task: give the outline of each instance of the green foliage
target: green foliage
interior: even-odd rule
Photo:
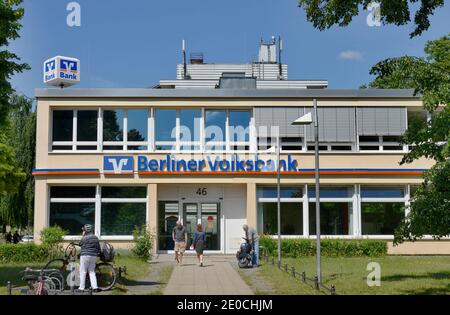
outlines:
[[[10,82],[8,81],[14,73],[19,73],[29,69],[29,65],[17,63],[20,59],[17,55],[6,50],[5,47],[9,45],[10,41],[18,38],[21,26],[20,21],[24,14],[24,8],[18,7],[22,2],[22,0],[0,0],[0,46],[3,50],[0,50],[0,126],[5,126],[7,116],[11,107],[9,100],[13,91]]]
[[[408,129],[402,137],[402,143],[413,145],[412,149],[403,158],[401,163],[410,163],[422,157],[436,160],[436,164],[424,174],[424,182],[412,197],[412,201],[409,214],[403,221],[395,233],[394,243],[400,243],[406,240],[416,240],[427,234],[437,238],[450,235],[450,191],[449,187],[450,177],[449,155],[450,131],[450,110],[448,105],[450,101],[450,36],[446,35],[436,40],[427,42],[425,48],[426,58],[420,58],[408,56],[386,59],[373,66],[370,73],[377,77],[367,86],[374,88],[410,88],[423,97],[424,109],[431,113],[431,120],[427,122],[414,119],[409,124]]]
[[[16,156],[12,147],[6,144],[7,138],[6,134],[0,131],[0,196],[4,196],[8,193],[15,192],[18,190],[19,183],[25,179],[25,173],[24,173],[16,167]]]
[[[48,258],[48,251],[46,246],[33,244],[34,243],[21,243],[19,244],[0,244],[0,263],[32,263],[39,262],[43,261]]]
[[[331,239],[321,239],[321,253],[323,256],[338,257],[342,256],[347,257],[361,257],[365,256],[372,257],[377,257],[387,255],[387,242],[380,240],[353,240]],[[316,253],[316,241],[307,239],[281,239],[281,252],[283,257],[289,257],[296,258],[306,256],[314,256]],[[271,256],[276,255],[277,251],[277,240],[267,236],[262,236],[260,239],[260,245],[266,249]]]
[[[60,244],[63,242],[63,238],[66,234],[67,236],[67,231],[66,231],[60,227],[55,225],[56,226],[48,227],[44,228],[40,233],[40,236],[43,246],[48,249],[49,252],[52,257],[56,255],[62,248]]]
[[[329,0],[298,0],[299,6],[306,10],[307,20],[313,23],[314,27],[320,30],[324,30],[336,25],[343,27],[347,26],[352,20],[356,16],[360,13],[361,9],[367,10],[368,5],[374,0],[341,1]],[[402,0],[378,0],[380,7],[380,19],[383,24],[405,25],[411,21],[411,9],[413,5],[417,0],[406,1]],[[435,10],[444,5],[444,0],[420,0],[421,4],[415,13],[414,20],[415,27],[414,31],[410,33],[410,38],[420,35],[429,28],[430,24],[429,17],[433,15]]]
[[[136,227],[133,232],[133,236],[134,244],[131,250],[134,255],[142,259],[147,260],[151,258],[151,253],[153,248],[155,237],[154,233],[150,232],[144,225],[140,228]]]
[[[22,227],[32,226],[31,221],[33,217],[34,197],[34,178],[32,175],[32,170],[35,164],[36,115],[32,110],[32,101],[26,97],[13,94],[10,101],[13,107],[9,116],[10,125],[5,145],[10,148],[14,156],[14,161],[10,161],[11,172],[17,172],[17,168],[21,170],[20,182],[15,182],[13,187],[19,187],[16,191],[11,192],[0,197],[0,222],[17,227]],[[6,181],[11,185],[11,180]],[[0,179],[0,183],[4,182]],[[1,165],[6,163],[0,163]]]

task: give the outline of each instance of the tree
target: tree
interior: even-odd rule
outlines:
[[[10,101],[13,108],[9,116],[10,131],[8,134],[5,145],[12,149],[12,153],[14,160],[9,163],[20,170],[22,174],[18,182],[14,183],[14,187],[18,187],[17,191],[11,191],[7,194],[0,195],[0,219],[3,223],[19,227],[23,227],[30,226],[34,207],[34,178],[32,175],[32,170],[35,164],[36,115],[32,110],[32,100],[24,96],[14,95]],[[10,182],[9,177],[5,181]]]
[[[375,2],[380,3],[380,19],[383,24],[405,25],[411,21],[411,8],[417,0],[412,0],[408,1],[402,0],[363,0],[347,1],[325,0],[299,0],[299,7],[305,9],[308,21],[313,23],[314,27],[320,30],[324,30],[336,25],[343,27],[348,25],[361,9],[367,10],[370,3]],[[429,17],[434,14],[435,9],[444,6],[444,0],[420,0],[420,7],[416,12],[414,18],[415,30],[409,34],[411,38],[420,35],[429,28],[430,24]]]
[[[401,164],[408,163],[422,157],[430,158],[436,161],[435,165],[424,174],[424,182],[413,195],[409,213],[395,233],[395,243],[400,243],[406,240],[415,241],[424,235],[429,234],[438,239],[444,236],[450,235],[450,163],[449,150],[450,128],[450,111],[448,105],[450,101],[450,36],[446,35],[436,40],[427,42],[425,49],[426,57],[422,58],[407,56],[383,60],[372,67],[370,73],[377,77],[367,86],[373,88],[413,88],[416,94],[422,94],[424,107],[432,116],[428,122],[412,121],[408,129],[402,137],[402,143],[412,145],[411,151],[402,158]]]
[[[18,6],[21,4],[22,0],[0,0],[0,46],[2,50],[0,50],[0,128],[5,125],[10,107],[9,101],[13,92],[10,82],[8,81],[14,73],[19,73],[30,68],[26,63],[16,63],[21,60],[16,54],[12,53],[5,49],[9,44],[10,40],[18,39],[19,35],[18,32],[21,27],[20,21],[24,14],[24,9]]]

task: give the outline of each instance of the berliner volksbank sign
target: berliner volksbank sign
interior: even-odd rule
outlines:
[[[134,171],[148,173],[175,173],[184,172],[188,173],[193,172],[215,172],[219,173],[234,172],[272,172],[277,170],[276,165],[276,160],[272,159],[262,160],[264,159],[255,159],[241,158],[236,154],[227,158],[223,158],[215,156],[208,156],[198,159],[186,159],[184,158],[178,159],[173,155],[167,154],[164,158],[156,159],[144,155],[132,156],[104,156],[103,165],[105,174],[130,174]],[[298,165],[297,160],[288,155],[285,159],[280,159],[280,171],[287,172],[294,172],[298,171]]]

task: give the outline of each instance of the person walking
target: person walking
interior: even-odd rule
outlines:
[[[174,245],[175,255],[175,260],[177,261],[177,265],[182,265],[183,254],[184,254],[186,248],[187,232],[186,228],[180,223],[182,222],[178,220],[172,232],[172,236],[175,246]]]
[[[203,267],[203,257],[204,259],[203,252],[206,241],[206,235],[201,224],[198,224],[197,227],[196,231],[195,231],[192,244],[196,252],[200,267]]]
[[[16,230],[12,237],[13,241],[14,244],[18,244],[20,240],[20,236],[17,230]]]
[[[6,234],[5,238],[6,242],[7,243],[12,243],[12,235],[10,231]]]
[[[85,290],[86,275],[89,274],[90,282],[92,288],[94,292],[99,292],[100,290],[97,285],[97,281],[95,271],[97,257],[100,253],[100,244],[99,240],[97,236],[93,234],[93,225],[87,224],[82,227],[83,235],[79,245],[81,247],[80,258],[80,283],[79,290]]]
[[[250,228],[247,224],[243,224],[243,229],[245,233],[245,237],[248,241],[249,243],[252,247],[252,253],[253,251],[252,258],[252,267],[254,268],[258,266],[259,258],[259,237],[255,229],[254,228]]]

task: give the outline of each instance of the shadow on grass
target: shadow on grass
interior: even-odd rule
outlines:
[[[166,284],[166,283],[154,281],[140,280],[134,280],[123,278],[120,280],[120,284],[124,285],[128,287],[128,286],[132,287],[133,286],[155,286],[162,285]]]
[[[407,290],[403,292],[406,294],[425,295],[446,295],[450,294],[450,284],[447,284],[447,286],[425,288],[423,289]]]
[[[420,274],[397,274],[389,276],[385,276],[380,280],[385,281],[400,281],[408,279],[433,279],[437,280],[448,279],[450,280],[450,271],[442,271],[440,272],[431,272]]]

